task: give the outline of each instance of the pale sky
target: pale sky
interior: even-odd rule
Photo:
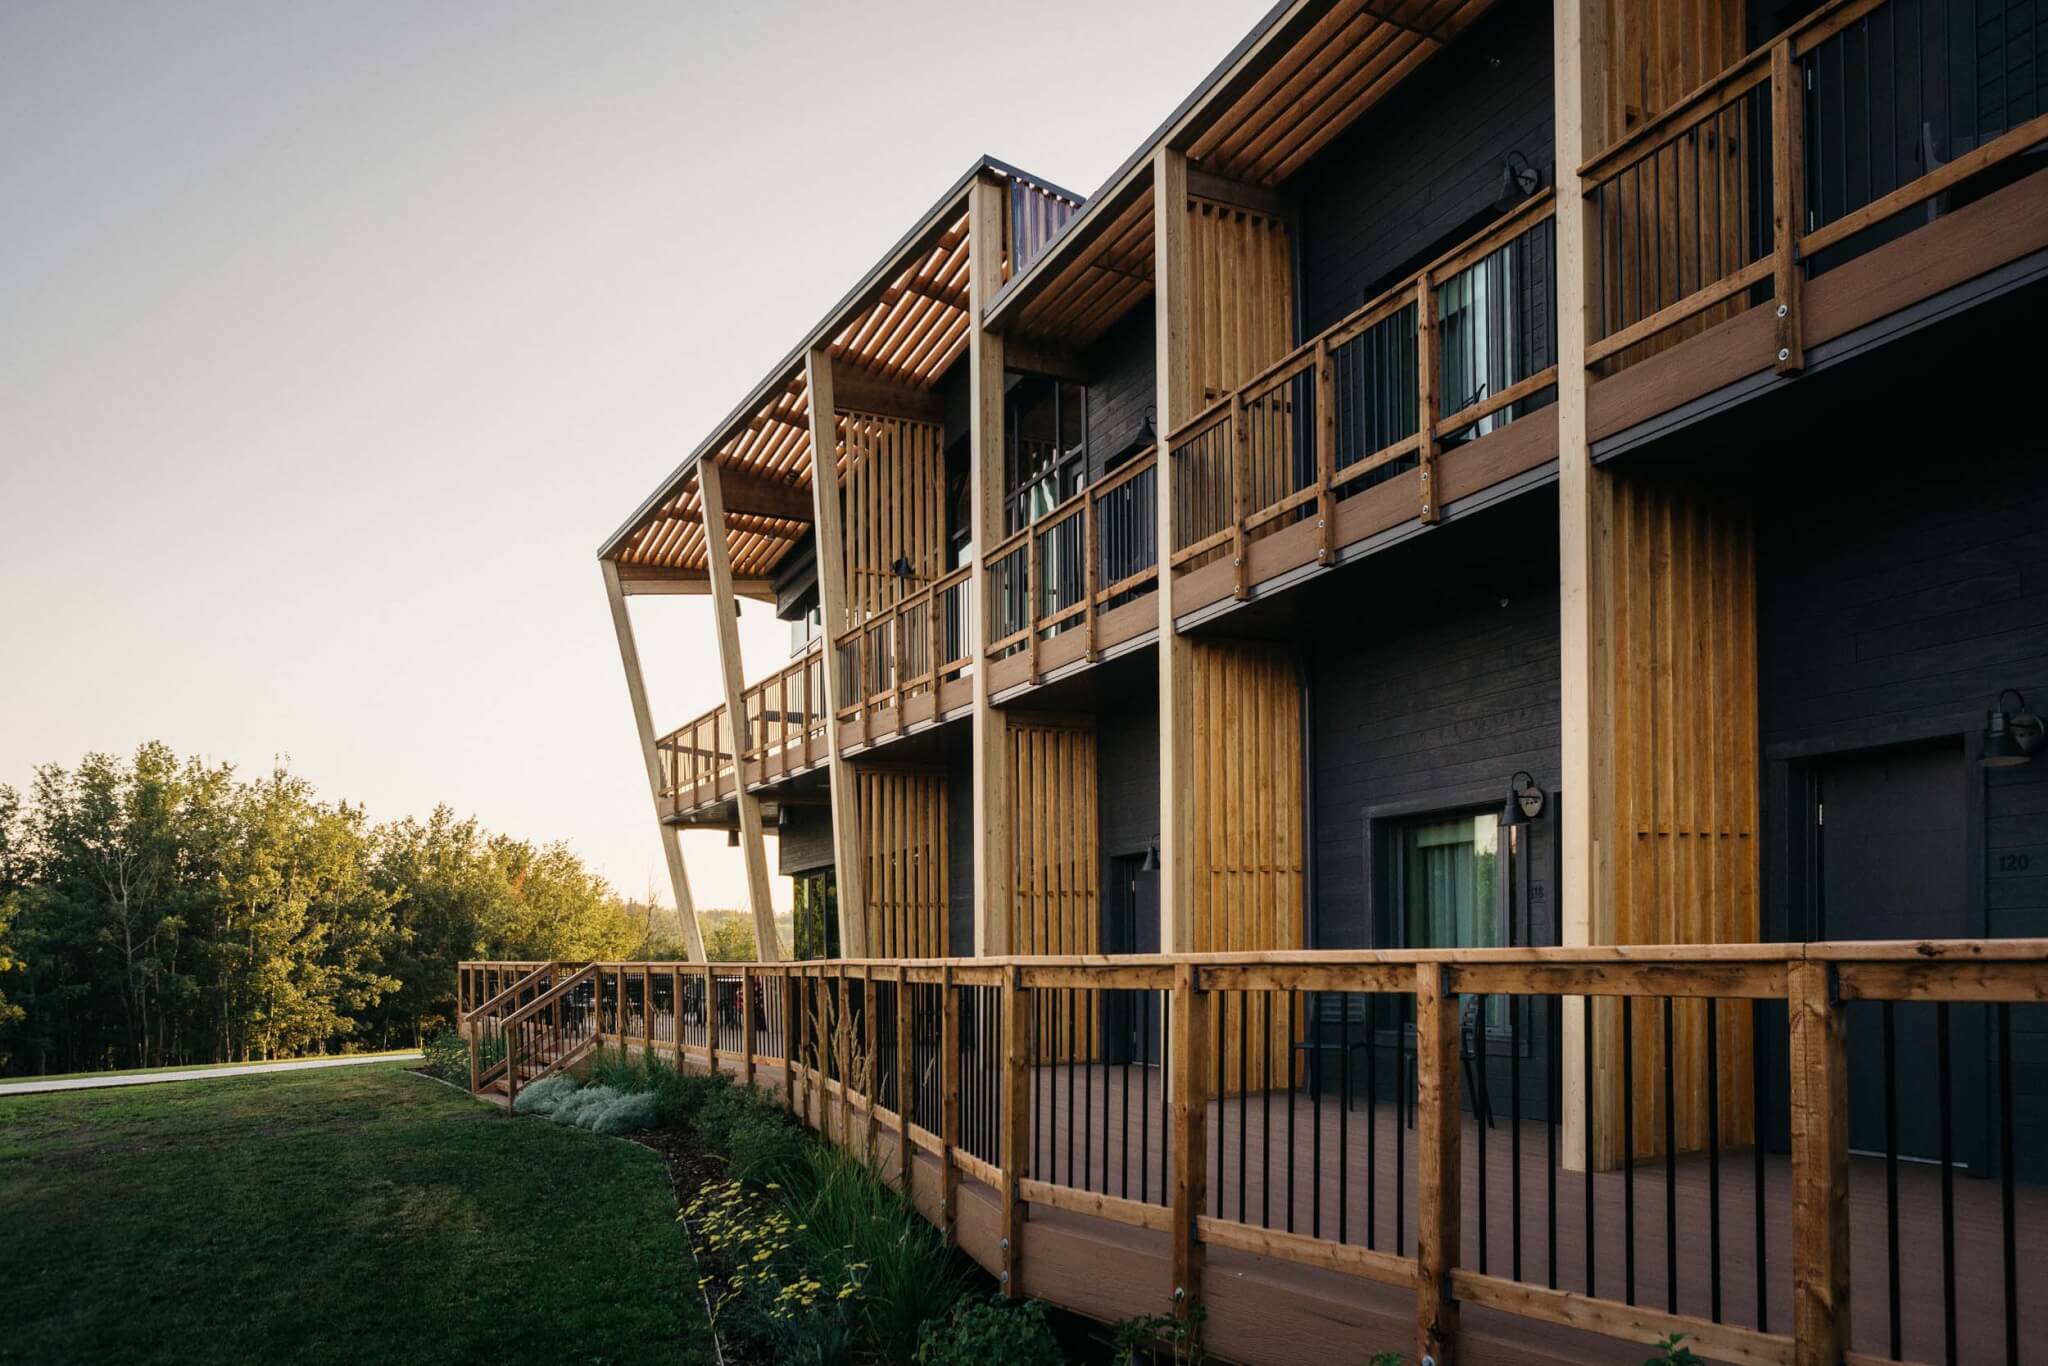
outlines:
[[[0,0],[0,782],[24,787],[34,765],[156,739],[256,773],[282,755],[328,797],[363,802],[378,821],[449,804],[505,833],[567,841],[624,893],[669,892],[594,551],[608,533],[982,152],[1090,194],[1260,16],[1267,0],[1042,0],[1029,7],[943,3],[560,4],[560,0],[128,3]],[[658,729],[676,727],[720,700],[706,606],[671,597],[633,606]],[[699,906],[738,905],[745,885],[736,856],[712,833],[685,841]],[[742,624],[750,682],[787,658],[787,627],[750,605]]]

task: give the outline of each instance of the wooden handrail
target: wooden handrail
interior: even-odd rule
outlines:
[[[490,1012],[508,998],[514,997],[529,985],[534,977],[560,967],[561,963],[552,961],[535,965],[511,984],[505,987],[493,996],[462,1016],[461,1022],[465,1025]]]

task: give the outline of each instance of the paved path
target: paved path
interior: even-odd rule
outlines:
[[[417,1051],[398,1053],[325,1057],[290,1061],[168,1071],[116,1073],[66,1079],[30,1080],[0,1083],[0,1096],[185,1081],[385,1062],[416,1062],[423,1056]]]

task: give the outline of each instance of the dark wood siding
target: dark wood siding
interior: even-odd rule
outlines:
[[[1504,157],[1520,151],[1548,185],[1554,183],[1551,6],[1523,1],[1499,5],[1462,38],[1405,82],[1290,182],[1299,199],[1298,247],[1303,336],[1320,331],[1364,302],[1369,290],[1465,223],[1487,212],[1502,195]]]
[[[1359,628],[1315,629],[1304,639],[1308,658],[1313,869],[1312,946],[1347,949],[1393,942],[1389,927],[1372,928],[1367,820],[1503,802],[1512,773],[1527,769],[1547,791],[1556,788],[1559,770],[1560,660],[1554,498],[1540,495],[1431,535],[1336,577],[1316,617],[1326,623],[1359,621]],[[1554,942],[1554,803],[1532,827],[1527,894],[1532,938]],[[1373,603],[1369,619],[1358,616],[1366,600]]]
[[[973,773],[970,723],[960,722],[949,728],[951,744],[946,758],[947,780],[948,928],[950,955],[971,956],[975,953],[974,928],[975,878],[973,859]]]
[[[1108,883],[1108,860],[1122,854],[1142,853],[1159,834],[1159,718],[1156,693],[1140,685],[1123,699],[1106,703],[1098,722],[1098,826],[1104,885]]]
[[[1086,405],[1089,445],[1089,482],[1102,478],[1108,460],[1126,448],[1142,430],[1155,402],[1156,347],[1153,310],[1148,304],[1135,309],[1111,329],[1090,350],[1086,359],[1091,378]]]
[[[833,867],[834,860],[830,807],[822,805],[791,805],[784,808],[784,821],[776,830],[779,874],[787,876]]]

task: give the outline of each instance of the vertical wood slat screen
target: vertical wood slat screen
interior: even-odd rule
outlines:
[[[1193,951],[1290,950],[1302,947],[1304,919],[1303,776],[1301,693],[1293,660],[1270,646],[1195,642],[1190,659],[1194,810]],[[1226,997],[1217,1001],[1224,1047],[1213,1094],[1235,1093],[1239,1071],[1239,1001]],[[1273,1011],[1271,1050],[1277,1080],[1284,1077],[1289,1052],[1287,1018]],[[1255,1026],[1245,1027],[1253,1053],[1245,1068],[1246,1086],[1264,1088],[1264,1055]]]
[[[1091,954],[1100,952],[1101,932],[1096,734],[1090,727],[1052,720],[1012,717],[1009,724],[1014,821],[1012,852],[1015,940],[1011,951],[1022,954]],[[1089,1001],[1071,1027],[1048,1018],[1040,1022],[1039,1058],[1086,1062],[1096,1056],[1100,1012]]]
[[[1747,116],[1752,107],[1739,103],[1649,159],[1637,174],[1613,182],[1596,197],[1592,248],[1607,307],[1606,332],[1638,320],[1752,260],[1757,253],[1748,233],[1756,212],[1750,175],[1766,132]],[[1607,51],[1596,152],[1609,147],[1742,58],[1747,52],[1742,6],[1718,0],[1606,0]],[[1748,300],[1738,295],[1602,363],[1602,371],[1617,369],[1677,343],[1743,311]]]
[[[1607,613],[1615,763],[1610,862],[1614,943],[1753,943],[1759,934],[1757,821],[1759,797],[1753,512],[1746,495],[1707,488],[1670,475],[1632,473],[1612,480]],[[1675,1128],[1681,1152],[1706,1146],[1705,1002],[1678,1001],[1674,1014]],[[1746,1144],[1753,1130],[1749,1011],[1724,1005],[1718,1012],[1721,1141]],[[1662,1012],[1638,1007],[1632,1014],[1636,1156],[1663,1153]],[[1612,1080],[1604,1089],[1596,1161],[1609,1167],[1621,1158],[1619,1083]],[[1596,1038],[1615,1066],[1620,1060],[1619,1005],[1609,1000],[1596,1013]]]
[[[945,574],[945,478],[942,429],[938,424],[848,412],[843,421],[846,597],[852,622],[833,628],[837,631],[869,619]],[[897,575],[892,567],[899,556],[907,558],[913,571],[909,579]]]
[[[1190,199],[1189,251],[1191,260],[1190,365],[1195,410],[1205,409],[1290,351],[1294,335],[1290,233],[1284,220],[1202,199]]]
[[[860,827],[865,854],[865,896],[868,953],[876,958],[939,957],[948,955],[948,907],[947,786],[944,775],[890,770],[856,769]]]

